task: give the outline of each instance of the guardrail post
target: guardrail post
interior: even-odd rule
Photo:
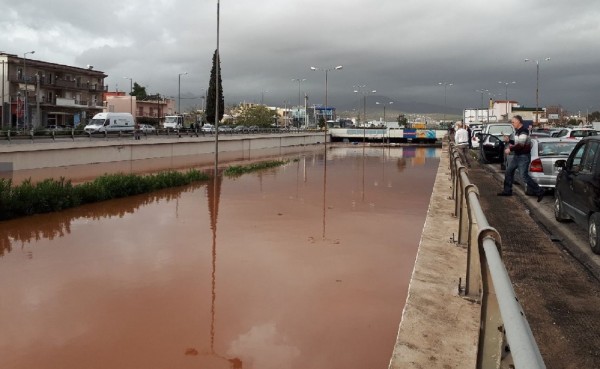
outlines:
[[[478,188],[475,186],[471,186],[467,192],[466,196],[468,205],[469,225],[469,234],[467,246],[467,267],[465,279],[465,296],[466,296],[476,301],[480,301],[481,291],[481,264],[479,253],[479,235],[481,230],[475,215],[472,210],[473,206],[470,194],[473,193],[477,196],[477,202],[479,198]]]
[[[33,128],[31,129],[30,129],[29,133],[30,139],[33,143],[34,139],[34,132]]]
[[[8,129],[7,134],[7,139],[9,142],[10,144],[11,140],[11,131],[12,130]]]
[[[499,233],[494,229],[489,227],[480,230],[478,236],[478,246],[480,261],[480,276],[481,284],[480,293],[482,309],[481,310],[479,348],[477,362],[477,368],[500,368],[505,346],[505,333],[504,326],[498,302],[498,299],[486,257],[484,247],[484,243],[491,243],[500,253],[501,247],[501,242]]]
[[[51,132],[52,140],[55,141],[55,132],[53,129]]]
[[[458,243],[460,245],[468,246],[469,230],[470,229],[471,215],[469,209],[469,201],[468,196],[471,191],[477,192],[477,187],[473,184],[469,184],[464,187],[461,182],[461,189],[462,187],[461,196],[461,204],[459,218]],[[465,170],[462,166],[460,169]]]

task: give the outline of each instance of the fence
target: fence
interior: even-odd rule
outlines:
[[[452,198],[455,202],[454,214],[459,220],[458,244],[467,246],[467,266],[464,296],[481,304],[480,334],[478,347],[477,368],[487,369],[491,368],[544,369],[545,365],[523,311],[514,292],[510,279],[501,258],[501,239],[499,233],[489,225],[479,201],[479,193],[477,187],[471,183],[454,143],[450,142],[450,168],[452,184]]]

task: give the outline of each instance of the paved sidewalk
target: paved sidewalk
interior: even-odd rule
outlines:
[[[551,195],[543,199],[541,205],[524,197],[521,191],[516,191],[513,197],[499,197],[495,194],[502,189],[501,176],[491,174],[488,166],[475,165],[468,172],[470,180],[478,186],[482,206],[490,225],[497,229],[501,235],[503,259],[514,286],[515,291],[525,312],[547,367],[559,369],[572,368],[600,368],[600,283],[590,268],[586,268],[558,243],[555,235],[548,234],[546,227],[541,227],[533,216],[537,211],[534,207],[550,207],[554,200]],[[588,256],[594,264],[600,256]]]
[[[449,198],[451,187],[447,147],[444,147],[433,191],[413,273],[395,347],[390,363],[389,369],[422,368],[432,369],[475,368],[480,315],[480,305],[468,301],[459,296],[458,291],[459,277],[464,283],[466,270],[467,250],[451,242],[452,236],[457,234],[458,226],[458,219],[452,215],[454,208],[454,201]]]

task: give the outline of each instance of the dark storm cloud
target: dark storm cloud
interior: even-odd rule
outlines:
[[[494,2],[429,0],[381,1],[374,2],[363,0],[337,1],[298,0],[257,2],[225,0],[221,2],[221,55],[226,102],[259,101],[262,95],[268,104],[297,103],[299,85],[292,78],[307,78],[300,88],[309,95],[311,103],[324,103],[324,72],[311,72],[309,66],[326,67],[345,65],[343,70],[329,73],[329,102],[341,106],[354,104],[357,98],[352,85],[363,84],[394,101],[415,102],[443,105],[444,91],[438,82],[453,82],[447,89],[448,105],[457,110],[481,105],[480,89],[490,90],[485,97],[504,98],[506,90],[498,81],[517,81],[508,88],[509,97],[529,106],[535,105],[536,63],[525,63],[523,59],[552,59],[540,63],[540,99],[542,104],[560,104],[571,110],[600,109],[598,98],[600,52],[597,39],[600,29],[598,8],[593,0],[577,0],[555,4],[535,0]],[[177,95],[178,73],[189,72],[182,78],[181,91],[186,96],[200,96],[207,87],[212,55],[216,45],[216,1],[107,1],[102,4],[66,1],[40,2],[11,2],[0,0],[0,7],[7,10],[0,13],[0,31],[4,36],[0,50],[17,54],[34,49],[36,59],[78,66],[92,65],[108,74],[108,87],[128,90],[129,83],[123,76],[131,77],[152,92],[173,96]],[[200,104],[200,100],[189,99],[187,105]]]

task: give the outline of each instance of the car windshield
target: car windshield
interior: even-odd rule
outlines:
[[[571,134],[572,137],[585,137],[589,136],[598,135],[598,131],[592,130],[573,130]]]
[[[502,134],[510,135],[512,132],[512,126],[504,125],[500,125],[502,126],[489,126],[488,129],[488,133],[492,135],[504,135]]]
[[[99,126],[104,124],[105,120],[106,119],[92,119],[89,121],[89,125],[99,125]]]
[[[558,155],[563,156],[568,156],[574,148],[578,141],[566,141],[564,142],[540,142],[538,145],[538,154],[540,157],[545,156],[554,156]]]
[[[163,123],[177,123],[177,118],[179,117],[173,116],[166,116],[165,118],[165,122]]]

